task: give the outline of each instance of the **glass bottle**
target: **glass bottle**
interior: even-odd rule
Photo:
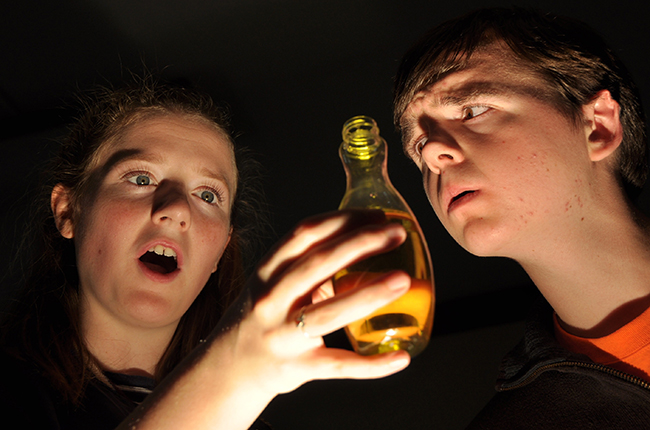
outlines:
[[[339,152],[347,177],[346,191],[339,208],[370,208],[384,210],[388,222],[400,223],[407,230],[407,239],[400,247],[387,253],[371,257],[338,272],[333,278],[335,293],[340,293],[364,283],[384,273],[397,269],[407,272],[412,278],[410,290],[398,299],[362,319],[348,325],[345,329],[351,343],[356,352],[363,355],[368,355],[403,349],[408,351],[413,358],[427,346],[432,327],[435,297],[432,265],[426,242],[419,225],[408,205],[391,183],[387,173],[387,147],[374,120],[366,116],[356,116],[347,121],[342,128],[343,141],[340,146]]]

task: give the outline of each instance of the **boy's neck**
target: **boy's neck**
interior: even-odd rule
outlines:
[[[563,327],[570,333],[585,337],[599,337],[612,333],[639,315],[650,306],[650,229],[646,218],[640,212],[611,211],[589,226],[573,229],[556,249],[550,249],[542,258],[519,261],[538,288],[556,311]]]

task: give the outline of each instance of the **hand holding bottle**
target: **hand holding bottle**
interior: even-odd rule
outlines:
[[[268,391],[275,393],[291,391],[306,381],[315,379],[348,378],[361,379],[383,377],[400,370],[408,364],[408,355],[403,353],[364,357],[347,350],[326,347],[322,337],[347,325],[398,299],[410,288],[411,278],[402,271],[395,270],[361,283],[344,293],[314,303],[311,298],[312,292],[344,267],[369,256],[399,247],[406,239],[405,230],[400,226],[387,222],[382,211],[346,210],[314,217],[304,221],[273,249],[262,262],[236,307],[232,308],[223,320],[222,331],[229,332],[236,323],[238,336],[246,332],[246,342],[237,342],[241,360],[252,360],[256,363],[246,369],[262,368],[267,369],[259,379],[261,384],[268,378]]]
[[[367,379],[383,377],[404,369],[410,362],[410,356],[403,351],[365,357],[348,350],[326,347],[321,337],[354,321],[399,298],[409,289],[411,278],[401,271],[391,271],[342,294],[312,302],[310,295],[339,270],[370,255],[391,250],[403,243],[406,235],[403,227],[387,222],[382,211],[338,211],[305,220],[282,240],[263,260],[237,300],[229,309],[211,335],[192,352],[160,385],[132,415],[122,428],[155,429],[177,428],[246,429],[277,394],[288,392],[311,380],[341,378]]]

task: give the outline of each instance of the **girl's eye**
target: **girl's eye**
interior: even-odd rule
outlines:
[[[199,198],[207,203],[211,204],[219,202],[218,201],[218,197],[215,192],[208,190],[201,190],[197,195]]]
[[[208,203],[210,203],[214,202],[215,198],[215,194],[211,192],[205,190],[200,193],[200,198]]]
[[[470,106],[464,108],[462,114],[462,119],[464,120],[468,120],[474,118],[483,114],[489,110],[490,108],[487,106]]]
[[[139,186],[147,186],[152,184],[152,181],[149,175],[140,173],[141,174],[135,174],[128,177],[127,180],[132,183]]]

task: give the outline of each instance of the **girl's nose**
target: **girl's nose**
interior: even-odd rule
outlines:
[[[187,195],[183,192],[181,187],[173,184],[165,184],[161,183],[157,188],[152,215],[152,221],[157,224],[166,224],[174,228],[178,228],[183,231],[189,229],[191,222],[191,210]]]

